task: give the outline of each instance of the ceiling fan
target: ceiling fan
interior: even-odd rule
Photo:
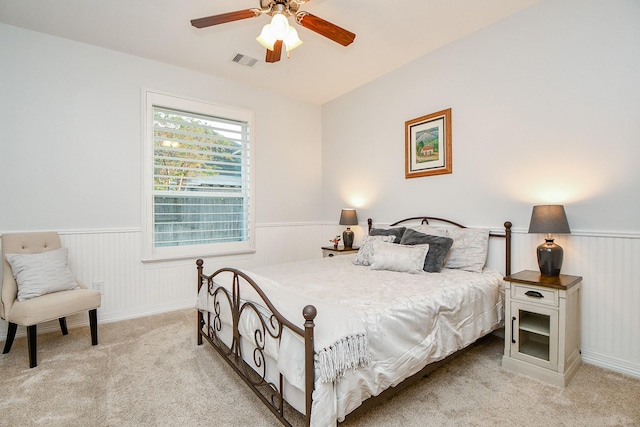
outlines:
[[[298,24],[327,38],[346,47],[355,40],[355,34],[323,19],[304,11],[300,11],[299,7],[310,0],[259,0],[261,7],[225,13],[191,20],[191,24],[198,29],[211,26],[264,15],[268,15],[272,17],[270,24],[265,25],[257,41],[267,49],[266,56],[266,62],[274,63],[280,60],[283,44],[289,56],[289,51],[300,45],[302,41],[298,38],[297,32],[294,27],[289,26],[288,17],[293,15]]]

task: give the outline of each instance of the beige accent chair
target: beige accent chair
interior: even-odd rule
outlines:
[[[90,322],[92,345],[97,345],[98,341],[97,328],[97,309],[101,304],[101,295],[99,291],[89,289],[82,283],[75,279],[80,289],[70,290],[50,293],[21,301],[17,299],[18,287],[9,263],[6,258],[5,254],[32,254],[45,252],[61,248],[60,238],[56,232],[35,232],[31,233],[19,233],[3,234],[0,238],[2,246],[2,289],[0,309],[0,317],[8,322],[8,331],[3,354],[9,353],[13,343],[18,325],[26,326],[30,368],[37,366],[36,324],[58,319],[63,335],[68,335],[66,316],[88,310]]]

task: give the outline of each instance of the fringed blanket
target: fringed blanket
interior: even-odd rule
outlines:
[[[340,379],[349,370],[356,369],[369,363],[370,359],[370,355],[367,347],[368,341],[365,334],[359,334],[343,338],[326,348],[321,349],[317,353],[317,364],[320,374],[320,380],[323,382],[331,382]]]
[[[307,295],[301,295],[284,288],[274,281],[249,271],[243,271],[247,276],[251,277],[265,293],[276,308],[285,318],[303,328],[304,319],[302,313],[303,308],[310,304],[315,306],[317,310],[314,332],[316,373],[321,382],[332,382],[340,379],[347,371],[368,365],[370,356],[365,326],[359,316],[344,307],[318,300],[314,301]],[[304,342],[303,338],[285,328],[279,345],[273,340],[267,342],[264,352],[277,361],[278,368],[289,382],[300,390],[304,390],[305,369],[304,364]],[[239,327],[240,333],[246,337],[252,337],[254,332],[259,326],[259,320],[253,311],[245,311],[241,317]],[[264,315],[269,313],[261,298],[248,283],[241,284],[241,301],[252,301]],[[214,312],[213,299],[204,285],[198,296],[196,309]],[[225,271],[214,278],[215,286],[222,286],[230,292],[233,274]],[[230,313],[225,319],[230,325],[231,319]],[[223,312],[229,308],[222,307]]]

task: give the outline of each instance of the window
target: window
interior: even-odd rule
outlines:
[[[250,151],[252,114],[249,112],[152,92],[146,92],[145,163],[145,256],[148,260],[252,251],[254,247],[252,192],[252,165]]]

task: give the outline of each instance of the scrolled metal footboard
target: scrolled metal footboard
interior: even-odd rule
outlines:
[[[204,339],[209,342],[272,412],[284,425],[292,426],[285,414],[284,379],[282,373],[278,372],[276,384],[268,380],[266,346],[270,337],[279,345],[284,327],[304,339],[305,357],[305,418],[306,426],[310,424],[312,397],[315,376],[314,361],[314,322],[317,312],[315,307],[311,305],[305,306],[302,313],[305,320],[304,328],[300,328],[280,314],[260,287],[248,276],[237,269],[227,268],[220,269],[211,275],[204,275],[203,270],[203,259],[196,260],[198,275],[198,293],[206,283],[208,293],[213,300],[213,311],[198,311],[198,323],[197,344],[202,345]],[[240,320],[243,315],[255,317],[257,325],[250,336],[241,336]],[[221,273],[232,273],[232,283],[231,290],[217,284],[214,279]],[[244,299],[242,290],[248,285],[258,294],[261,301]],[[231,345],[227,346],[220,335],[225,326],[231,327]],[[241,338],[249,341],[253,348],[249,359],[243,353]],[[223,304],[228,307],[232,319],[223,319]],[[247,364],[248,360],[252,360],[254,366]]]

